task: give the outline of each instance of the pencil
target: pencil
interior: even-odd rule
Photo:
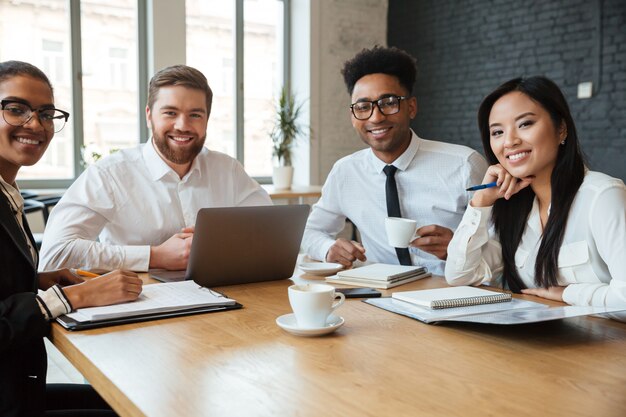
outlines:
[[[71,271],[80,276],[92,278],[101,276],[98,274],[91,272],[79,269],[74,269]]]

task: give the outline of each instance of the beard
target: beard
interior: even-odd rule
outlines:
[[[154,143],[161,154],[169,161],[175,164],[183,164],[190,163],[201,151],[206,138],[206,133],[201,139],[193,139],[194,143],[184,149],[177,148],[170,145],[169,140],[165,135],[161,136],[154,130],[154,126],[152,126]]]

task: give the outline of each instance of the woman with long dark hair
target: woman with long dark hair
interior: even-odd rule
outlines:
[[[496,186],[475,192],[468,208],[449,246],[445,275],[451,285],[499,284],[516,293],[522,292],[575,305],[626,306],[626,187],[621,180],[586,169],[568,104],[557,85],[543,76],[512,79],[503,84],[485,98],[479,108],[478,121],[485,153],[490,165],[482,183],[496,182]]]
[[[102,416],[115,414],[90,386],[81,384],[46,384],[47,359],[43,339],[50,331],[50,321],[77,308],[111,304],[134,300],[141,294],[142,282],[133,272],[117,271],[84,282],[66,269],[37,273],[38,254],[24,212],[24,202],[16,183],[16,176],[21,167],[35,164],[42,156],[55,133],[63,128],[69,116],[67,112],[55,108],[52,87],[45,74],[30,64],[17,61],[0,62],[0,166],[0,415],[4,417],[30,416]]]

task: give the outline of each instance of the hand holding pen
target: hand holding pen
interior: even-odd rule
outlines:
[[[466,189],[466,191],[477,191],[483,189],[489,188],[497,186],[497,182],[494,181],[489,183],[477,185],[472,186]]]
[[[528,177],[520,179],[514,177],[499,164],[495,164],[488,168],[482,184],[469,187],[466,191],[476,191],[471,201],[472,207],[486,207],[491,206],[500,198],[510,199],[515,194],[532,183],[533,177]]]

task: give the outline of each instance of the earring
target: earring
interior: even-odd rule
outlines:
[[[565,140],[564,140],[560,142],[561,145],[565,145]]]

